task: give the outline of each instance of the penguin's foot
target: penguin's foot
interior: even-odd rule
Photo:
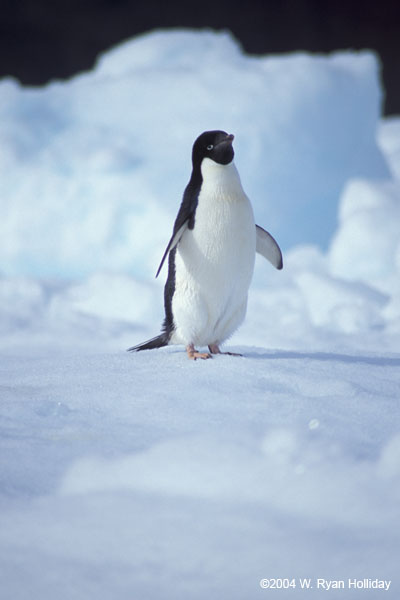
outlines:
[[[195,349],[193,344],[191,344],[186,347],[187,354],[189,359],[194,360],[199,359],[197,358],[203,359],[207,359],[212,358],[211,354],[209,353],[202,353]]]
[[[242,354],[230,352],[222,352],[217,344],[212,344],[208,346],[209,349],[211,354],[220,354],[232,356],[239,356],[239,357],[243,356]]]

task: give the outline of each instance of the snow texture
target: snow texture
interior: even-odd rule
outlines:
[[[316,597],[322,591],[297,589],[265,590],[258,585],[261,578],[391,579],[389,592],[369,592],[370,597],[399,598],[398,566],[400,486],[400,118],[382,119],[378,59],[370,52],[342,52],[327,56],[254,57],[245,55],[228,32],[157,31],[129,41],[103,55],[93,71],[41,88],[23,88],[10,78],[0,81],[1,256],[0,299],[0,564],[2,600],[177,599],[231,598],[235,599]],[[162,297],[163,277],[153,280],[190,172],[190,149],[199,132],[215,128],[235,133],[236,164],[259,223],[270,231],[284,248],[284,269],[279,273],[258,256],[246,321],[227,346],[244,357],[218,356],[208,361],[188,361],[180,346],[130,355],[124,349],[158,333],[163,316]],[[330,591],[334,597],[359,598],[362,590]]]
[[[48,277],[61,274],[74,277],[105,269],[123,269],[135,276],[147,277],[165,246],[165,232],[169,230],[191,170],[191,149],[194,139],[205,129],[222,129],[235,134],[236,161],[245,189],[253,203],[257,220],[272,230],[285,249],[304,242],[326,246],[336,226],[337,202],[347,180],[354,177],[382,178],[388,176],[389,169],[376,142],[375,130],[379,119],[381,98],[376,57],[368,52],[313,57],[303,54],[272,58],[246,57],[229,34],[178,32],[156,32],[125,43],[102,57],[95,70],[63,83],[56,82],[44,88],[24,89],[8,78],[0,85],[1,195],[8,216],[0,222],[0,249],[6,274],[22,273]]]

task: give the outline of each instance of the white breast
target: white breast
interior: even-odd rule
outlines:
[[[178,246],[175,263],[176,270],[175,281],[175,291],[172,304],[175,330],[170,342],[175,343],[206,345],[216,343],[221,343],[231,335],[244,319],[247,302],[247,295],[254,268],[256,241],[254,217],[250,202],[243,190],[237,170],[233,163],[223,166],[207,158],[202,163],[203,182],[199,196],[194,229],[185,232]]]

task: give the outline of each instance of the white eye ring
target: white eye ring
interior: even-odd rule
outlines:
[[[212,150],[214,146],[211,144],[207,146],[207,150],[210,151]]]

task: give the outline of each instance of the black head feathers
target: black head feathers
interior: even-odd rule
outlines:
[[[230,164],[234,157],[234,151],[232,145],[234,136],[223,131],[217,130],[212,131],[207,131],[201,134],[196,140],[193,146],[192,157],[193,167],[198,167],[204,158],[209,158],[215,162],[224,165]]]

